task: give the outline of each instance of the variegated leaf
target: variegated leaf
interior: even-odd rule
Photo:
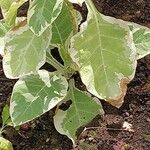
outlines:
[[[138,25],[134,23],[130,23],[129,25],[131,30],[133,34],[133,38],[135,46],[137,50],[138,59],[139,59],[149,54],[150,54],[150,29],[146,27],[139,25]]]
[[[53,23],[53,22],[58,16],[61,11],[63,3],[63,0],[30,0],[30,5],[28,13],[28,17],[27,17],[30,28],[36,35],[41,35],[45,29]]]
[[[7,25],[12,27],[15,26],[16,19],[17,15],[17,11],[19,7],[23,5],[26,1],[29,1],[27,0],[21,0],[17,1],[17,0],[14,1],[10,0],[6,0],[8,4],[7,3],[7,8],[4,13],[4,18]]]
[[[69,65],[72,61],[69,55],[68,50],[68,46],[70,43],[70,39],[77,30],[77,27],[75,17],[75,11],[73,9],[71,4],[65,1],[64,1],[61,13],[59,15],[55,21],[53,22],[52,27],[52,37],[51,44],[54,46],[58,47],[60,51],[60,54],[63,59],[65,65],[69,66]]]
[[[1,19],[0,24],[0,55],[2,55],[3,57],[4,53],[5,41],[5,36],[7,32],[9,29],[3,19],[2,21]]]
[[[86,125],[88,123],[98,115],[100,114],[101,115],[104,113],[100,102],[98,99],[94,98],[93,98],[89,95],[86,94],[86,93],[79,90],[72,86],[70,86],[69,96],[67,97],[68,99],[66,100],[71,100],[72,102],[72,103],[68,109],[64,111],[60,109],[56,111],[56,115],[54,117],[54,123],[56,130],[62,134],[66,135],[72,140],[73,144],[77,138],[77,134],[76,133],[78,128],[79,128]]]
[[[5,74],[8,78],[18,78],[24,75],[29,74],[35,72],[45,63],[46,57],[46,50],[48,47],[50,42],[51,36],[51,30],[50,26],[41,36],[36,36],[26,25],[24,26],[23,26],[13,30],[7,34],[6,42],[6,46],[5,49],[6,49],[3,61],[3,66]]]
[[[38,70],[38,74],[32,74],[19,79],[15,85],[13,91],[10,104],[10,113],[12,121],[15,127],[16,126],[17,126],[34,119],[35,118],[39,116],[48,111],[54,107],[66,96],[68,87],[68,84],[65,78],[60,75],[56,75],[48,72],[44,70],[40,70],[39,72]]]
[[[86,86],[88,91],[100,98],[102,98],[110,102],[117,107],[118,107],[122,104],[125,93],[126,93],[127,85],[134,75],[136,66],[136,53],[135,49],[130,32],[127,26],[122,22],[115,19],[111,17],[107,17],[100,14],[95,8],[91,0],[86,0],[89,12],[88,17],[88,21],[82,25],[81,32],[72,38],[72,48],[70,52],[74,61],[78,64],[79,68],[80,75],[83,82]]]
[[[4,17],[6,16],[7,12],[8,11],[10,7],[13,2],[13,0],[0,0],[0,5],[2,13]]]

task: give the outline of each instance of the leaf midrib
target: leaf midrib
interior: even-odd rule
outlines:
[[[96,12],[94,4],[90,1],[92,0],[87,0],[91,7],[92,15],[93,13],[96,24],[96,27],[98,31],[97,33],[98,35],[99,43],[100,47],[102,47],[101,36],[101,32],[99,26],[99,21],[97,20],[99,20],[97,16],[97,12]],[[107,72],[105,68],[105,63],[102,50],[100,48],[100,55],[102,62],[102,64],[105,76],[106,84],[109,85],[108,77],[107,76]]]

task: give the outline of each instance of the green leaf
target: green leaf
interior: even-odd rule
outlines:
[[[52,37],[51,44],[54,46],[58,47],[60,51],[60,54],[63,59],[65,65],[69,66],[69,65],[72,61],[68,52],[68,44],[70,44],[70,39],[77,30],[77,28],[74,13],[76,12],[74,12],[71,4],[65,1],[64,1],[61,13],[59,15],[55,21],[53,22],[52,27]]]
[[[42,34],[45,29],[53,23],[53,22],[57,17],[61,11],[62,6],[63,4],[63,0],[32,0],[31,2],[30,0],[30,5],[28,13],[28,18],[27,16],[29,27],[30,25],[30,28],[35,34],[40,35]]]
[[[12,121],[15,127],[16,126],[17,126],[34,119],[35,118],[39,116],[48,111],[54,107],[65,97],[67,92],[68,84],[65,78],[59,75],[56,75],[43,70],[41,70],[37,73],[39,74],[29,75],[22,78],[15,84],[12,95],[10,105],[10,113]]]
[[[9,106],[7,104],[3,109],[2,116],[3,126],[11,123],[10,115],[9,110]]]
[[[73,141],[73,144],[77,138],[76,132],[78,128],[87,124],[99,114],[103,114],[104,113],[101,105],[99,100],[90,96],[89,96],[84,92],[81,91],[70,85],[70,89],[69,94],[70,94],[67,100],[71,99],[72,100],[72,104],[71,105],[66,111],[60,110],[60,109],[56,111],[56,115],[54,117],[54,123],[55,127],[59,133],[66,135]]]
[[[5,41],[5,35],[9,29],[4,21],[5,20],[0,20],[0,55],[2,55],[3,57],[4,53]]]
[[[128,26],[127,26],[122,22],[114,18],[101,15],[95,8],[91,0],[87,0],[87,3],[89,11],[88,18],[90,19],[85,23],[81,26],[81,32],[72,38],[72,48],[70,51],[72,57],[79,67],[79,71],[83,82],[86,86],[88,91],[99,98],[103,98],[103,99],[107,100],[117,107],[118,107],[122,104],[125,93],[127,88],[127,84],[133,77],[135,72],[136,64],[136,57],[135,59],[136,52],[132,42],[132,38],[129,32]]]
[[[4,15],[5,21],[8,26],[12,26],[12,28],[15,24],[16,19],[17,15],[17,11],[19,7],[23,5],[26,1],[29,1],[27,0],[17,0],[13,1],[9,1],[9,4],[7,4],[7,8],[4,13]]]
[[[13,150],[13,147],[11,142],[2,137],[0,137],[0,149],[3,150]]]
[[[13,1],[14,0],[0,0],[0,6],[3,10],[3,8],[8,10],[11,5]]]
[[[53,22],[52,27],[52,38],[51,43],[53,44],[60,45],[64,46],[66,41],[74,30],[75,28],[75,20],[73,18],[73,14],[72,10],[73,12],[71,5],[66,2],[64,2],[63,5],[61,13],[59,15],[55,21]]]
[[[5,20],[0,20],[0,37],[4,37],[8,30],[8,28],[4,21]]]
[[[4,16],[5,16],[10,7],[13,2],[13,0],[0,0],[0,6]]]
[[[135,46],[137,50],[138,58],[139,59],[149,54],[150,54],[150,29],[133,23],[130,25],[130,29],[132,27],[133,38]]]
[[[26,26],[22,26],[24,27],[19,27],[19,29],[13,30],[12,31],[8,33],[6,40],[6,45],[5,49],[6,49],[3,61],[3,66],[5,74],[8,78],[18,78],[24,75],[29,74],[36,71],[45,63],[46,57],[46,50],[48,47],[50,42],[51,36],[51,31],[50,26],[41,36],[37,36]]]

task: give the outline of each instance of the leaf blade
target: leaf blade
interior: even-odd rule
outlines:
[[[117,107],[119,107],[123,101],[124,96],[127,88],[127,84],[133,77],[135,72],[136,62],[136,52],[132,40],[128,26],[124,25],[123,22],[119,21],[116,19],[99,14],[93,5],[91,0],[87,0],[88,7],[89,11],[89,15],[88,18],[90,18],[86,23],[82,25],[82,31],[77,35],[72,38],[72,48],[69,53],[72,55],[72,59],[78,64],[79,68],[80,75],[83,82],[86,86],[89,92],[98,97],[107,100],[113,104]],[[117,101],[117,103],[114,102]]]
[[[0,55],[4,56],[2,55],[4,55],[5,41],[5,36],[7,32],[9,29],[4,21],[5,20],[1,20],[0,23]]]
[[[66,41],[70,35],[74,30],[75,26],[75,21],[73,17],[73,13],[72,6],[69,5],[71,4],[67,4],[69,3],[64,1],[61,12],[54,22],[53,21],[52,27],[52,31],[53,33],[51,43],[54,44],[64,46]]]
[[[6,49],[3,61],[3,66],[5,74],[8,78],[18,78],[24,75],[29,74],[35,72],[45,63],[46,57],[46,49],[48,48],[51,37],[51,28],[48,28],[42,35],[37,37],[26,25],[14,31],[10,32],[9,32],[6,38],[6,42],[5,49]]]
[[[76,132],[78,128],[87,124],[99,114],[103,114],[104,113],[101,105],[99,100],[93,98],[87,95],[86,93],[79,90],[74,87],[71,87],[70,85],[70,95],[68,99],[72,99],[72,103],[70,107],[65,111],[59,109],[54,117],[54,123],[56,130],[62,134],[66,135],[72,140],[73,144],[77,138]]]
[[[30,7],[28,13],[28,23],[30,27],[31,30],[37,35],[41,35],[47,27],[51,25],[52,23],[57,17],[61,11],[62,6],[63,2],[63,0],[52,0],[54,1],[46,0],[42,0],[44,1],[38,0],[34,0],[30,2]]]
[[[3,107],[2,116],[3,126],[6,125],[10,124],[11,122],[9,110],[9,106],[7,105],[5,105],[4,109]]]
[[[135,46],[137,50],[138,59],[140,59],[144,57],[149,54],[150,54],[150,29],[146,27],[139,25],[138,25],[134,23],[130,23],[129,26],[129,27],[133,29],[131,29],[133,35],[133,39]]]
[[[47,71],[41,70],[37,73],[39,74],[30,75],[20,79],[15,85],[13,91],[11,99],[10,108],[10,113],[13,124],[16,126],[20,125],[33,119],[41,115],[54,107],[66,96],[68,85],[66,80],[64,77],[49,73]]]

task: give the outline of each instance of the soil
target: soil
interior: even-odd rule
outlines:
[[[126,95],[124,104],[118,109],[112,106],[106,102],[101,100],[105,112],[105,116],[98,116],[86,126],[87,129],[79,135],[78,141],[76,142],[77,146],[73,149],[80,150],[113,150],[115,147],[115,150],[149,150],[150,144],[150,56],[146,56],[146,57],[138,61],[138,64],[135,76],[132,82],[128,86],[128,90]],[[55,129],[53,124],[53,120],[54,110],[51,110],[40,117],[22,126],[18,132],[12,128],[7,128],[4,136],[12,142],[15,150],[72,150],[72,144],[70,140],[65,136],[59,134]],[[113,16],[124,20],[131,21],[150,27],[150,0],[94,0],[95,3],[99,11],[106,15]],[[13,86],[17,80],[10,80],[6,78],[3,72],[2,65],[2,57],[0,57],[0,116],[2,111],[2,110],[6,103],[9,103],[9,101]],[[131,124],[133,128],[126,130],[121,127],[125,121]],[[82,84],[78,75],[75,76],[77,86],[84,88]],[[85,7],[80,8],[86,18],[85,12],[86,10]],[[26,12],[19,10],[20,15],[26,15]],[[26,6],[22,6],[27,8],[29,3],[26,3]]]

